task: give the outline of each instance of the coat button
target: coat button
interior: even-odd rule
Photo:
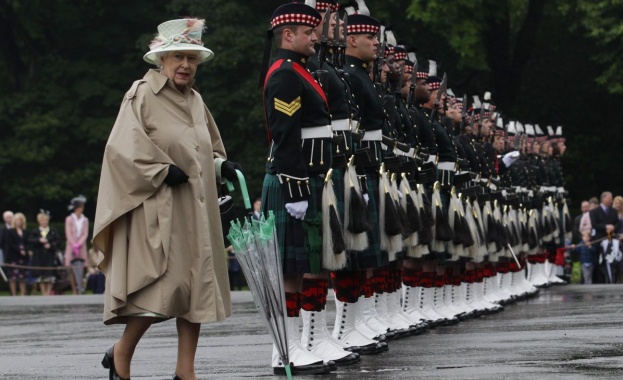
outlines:
[[[203,196],[202,197],[201,196],[199,200],[201,200],[199,201],[203,203],[205,199]]]
[[[191,122],[189,122],[188,125],[189,127],[193,127],[195,125]]]
[[[195,149],[197,151],[199,151],[199,146],[196,146]]]
[[[202,171],[199,172],[200,177],[202,177]]]

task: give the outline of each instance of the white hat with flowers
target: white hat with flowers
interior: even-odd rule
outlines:
[[[143,56],[144,60],[150,64],[159,65],[158,58],[161,53],[172,51],[197,51],[200,56],[200,62],[205,62],[213,58],[214,54],[211,50],[204,47],[201,39],[205,26],[205,20],[194,18],[185,18],[164,22],[158,26],[158,33],[149,45],[150,51]]]

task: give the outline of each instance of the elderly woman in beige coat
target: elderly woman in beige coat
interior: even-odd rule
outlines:
[[[200,42],[205,21],[197,19],[182,19],[165,22],[158,27],[158,33],[143,59],[159,68],[148,71],[144,78],[135,82],[125,96],[105,149],[97,203],[94,231],[94,245],[102,253],[99,268],[106,274],[104,324],[124,323],[126,327],[121,339],[106,351],[102,365],[109,369],[110,379],[129,378],[131,358],[140,339],[151,324],[176,317],[179,344],[175,379],[195,380],[194,362],[201,323],[223,320],[231,314],[231,306],[223,237],[217,200],[217,185],[222,177],[235,180],[239,165],[227,160],[218,129],[199,93],[192,88],[197,66],[213,57],[213,53]]]

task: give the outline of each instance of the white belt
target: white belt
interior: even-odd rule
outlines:
[[[357,131],[358,125],[358,121],[354,120],[352,120],[350,121],[351,131]]]
[[[408,155],[410,157],[415,157],[415,148],[410,148],[410,150],[405,154]]]
[[[333,131],[349,131],[350,129],[350,119],[341,119],[337,120],[332,120],[332,125]]]
[[[324,126],[304,128],[301,128],[301,139],[327,138],[331,138],[333,135],[331,125],[326,125]]]
[[[427,158],[426,163],[434,163],[437,157],[436,155],[429,155],[428,160]]]
[[[392,150],[390,150],[388,146],[383,143],[381,143],[381,148],[386,151],[388,152],[392,152],[393,154],[397,156],[401,156],[404,155],[404,152],[403,152],[397,148],[395,148]]]
[[[397,148],[394,148],[394,151],[393,151],[396,156],[408,156],[408,152],[405,152]]]
[[[381,141],[382,139],[382,130],[378,130],[366,131],[362,139],[362,141]]]
[[[454,162],[439,162],[437,166],[439,170],[454,171],[455,171],[456,165],[456,163]]]

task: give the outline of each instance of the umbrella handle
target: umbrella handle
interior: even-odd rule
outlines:
[[[240,185],[242,195],[246,210],[251,210],[252,208],[245,179],[244,176],[240,170],[236,169],[237,178]],[[227,187],[230,192],[235,190],[234,184],[230,180],[226,180]]]

